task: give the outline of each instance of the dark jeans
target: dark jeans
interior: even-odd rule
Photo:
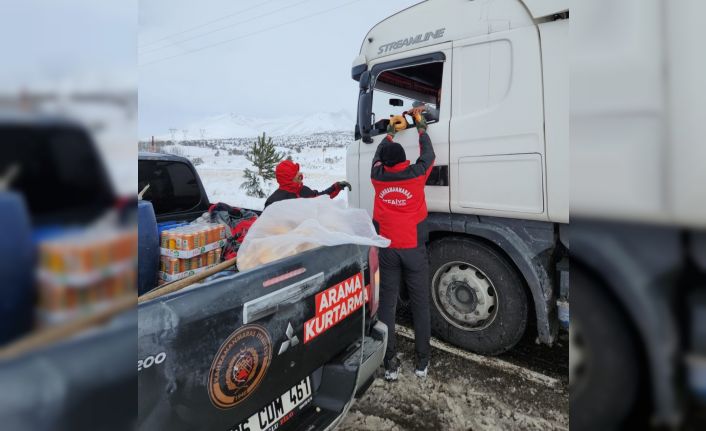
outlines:
[[[379,315],[380,320],[388,326],[388,343],[385,358],[385,365],[396,355],[395,317],[399,290],[402,280],[406,284],[414,323],[416,357],[418,366],[423,367],[428,364],[430,347],[429,271],[429,265],[426,247],[424,245],[411,249],[380,249],[379,260],[381,281]]]

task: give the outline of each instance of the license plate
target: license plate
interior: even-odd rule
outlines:
[[[277,429],[291,419],[311,401],[311,386],[309,377],[307,377],[276,399],[246,420],[231,429],[233,431],[271,431]]]

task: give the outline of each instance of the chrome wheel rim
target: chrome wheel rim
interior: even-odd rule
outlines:
[[[472,265],[465,262],[455,261],[442,265],[436,272],[432,280],[432,297],[435,305],[444,319],[454,326],[466,331],[481,331],[491,325],[497,316],[498,306],[498,298],[497,291],[492,282],[483,271]]]

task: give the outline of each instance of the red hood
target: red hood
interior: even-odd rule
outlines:
[[[284,160],[278,164],[275,170],[276,178],[280,189],[299,195],[303,184],[292,181],[299,171],[300,165],[290,160]]]

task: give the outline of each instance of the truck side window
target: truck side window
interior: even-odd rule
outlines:
[[[138,179],[138,188],[142,189],[148,182],[151,186],[142,198],[152,202],[156,214],[166,214],[190,210],[201,203],[201,192],[193,172],[185,163],[170,161],[164,161],[144,160],[139,162]]]
[[[372,108],[376,122],[372,135],[384,134],[391,115],[397,115],[414,107],[423,106],[427,109],[424,114],[428,123],[433,123],[439,120],[440,110],[440,101],[443,67],[443,62],[435,62],[420,65],[388,70],[384,71],[377,76],[375,83]],[[402,99],[403,106],[390,106],[389,99]],[[413,127],[410,123],[409,127]]]

